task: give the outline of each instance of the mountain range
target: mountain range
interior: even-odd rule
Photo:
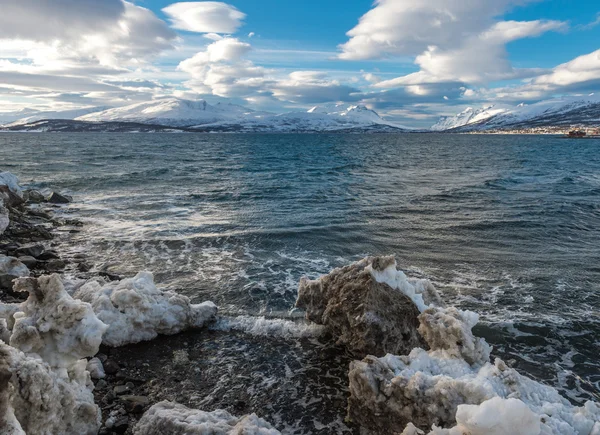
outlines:
[[[307,111],[295,111],[279,114],[253,110],[230,103],[222,103],[210,104],[204,100],[194,101],[176,98],[166,98],[114,108],[93,108],[56,112],[23,111],[0,118],[0,125],[4,121],[2,129],[12,131],[183,131],[250,132],[323,132],[356,131],[404,131],[408,128],[383,119],[374,111],[362,105],[332,104],[314,107]]]
[[[362,105],[340,104],[327,104],[313,107],[306,111],[294,111],[278,114],[262,111],[256,111],[236,104],[222,103],[210,104],[204,100],[188,100],[176,98],[163,98],[114,108],[96,107],[53,112],[25,109],[16,112],[0,113],[0,131],[100,131],[133,132],[179,131],[202,132],[399,132],[411,131],[408,127],[386,120],[374,111]],[[527,105],[510,106],[503,104],[486,105],[480,108],[469,108],[453,116],[442,117],[430,130],[436,132],[541,131],[545,129],[566,129],[574,127],[600,126],[600,97],[592,94],[584,97],[563,97]]]
[[[542,101],[531,105],[521,104],[517,106],[491,105],[476,109],[470,107],[454,116],[443,117],[430,128],[434,131],[468,132],[497,130],[497,131],[541,128],[548,127],[562,127],[566,128],[591,126],[596,127],[600,126],[600,96],[592,94],[584,97],[565,97]]]

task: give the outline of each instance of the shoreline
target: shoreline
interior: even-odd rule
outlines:
[[[267,361],[278,358],[277,347],[288,348],[290,341],[311,358],[331,358],[329,366],[350,367],[351,416],[355,423],[339,422],[350,433],[359,433],[358,426],[367,427],[371,434],[391,433],[372,416],[384,414],[397,432],[407,423],[403,435],[412,435],[412,420],[405,421],[395,413],[392,395],[382,404],[378,398],[385,386],[396,376],[408,376],[401,381],[411,380],[411,365],[430,359],[441,368],[445,364],[460,364],[465,373],[494,370],[508,374],[528,395],[520,396],[534,412],[527,411],[528,420],[535,423],[539,405],[528,394],[542,394],[561,408],[560,419],[578,409],[567,405],[554,388],[540,384],[519,374],[497,359],[495,365],[490,365],[489,345],[483,339],[474,337],[470,330],[477,322],[477,314],[445,307],[428,280],[407,279],[390,257],[370,257],[315,280],[301,281],[297,306],[306,310],[308,319],[324,327],[337,341],[337,346],[327,337],[320,348],[310,341],[318,337],[294,337],[290,340],[279,340],[273,336],[250,338],[244,330],[209,327],[202,330],[180,328],[164,334],[113,347],[102,345],[88,360],[87,370],[94,381],[93,397],[103,414],[98,434],[140,434],[134,429],[148,410],[163,399],[195,408],[225,410],[237,415],[260,411],[252,403],[253,395],[244,396],[243,387],[253,375],[257,366],[269,367]],[[53,230],[80,231],[80,221],[70,219],[57,219],[49,213],[55,206],[44,209],[46,202],[28,202],[27,197],[35,194],[25,191],[22,204],[8,205],[11,224],[0,238],[14,244],[9,250],[5,245],[5,253],[16,253],[23,248],[34,249],[37,245],[23,244],[35,238],[49,237],[41,241],[60,249],[60,244],[52,235]],[[100,277],[106,291],[114,286],[139,290],[138,278],[126,279],[97,270],[82,256],[70,258],[62,257],[59,249],[51,251],[44,246],[36,254],[39,267],[31,266],[35,277],[51,272],[74,272],[76,277],[88,281]],[[235,346],[229,346],[227,352],[218,348],[224,339],[234,342],[241,350],[249,346],[259,350],[254,355],[266,354],[266,360],[251,360],[246,367],[236,367],[227,375],[235,378],[240,389],[228,390],[219,385],[218,369],[212,370],[210,366],[222,364]],[[322,308],[309,305],[323,297],[318,289],[328,285],[336,274],[349,273],[348,282],[356,286],[355,268],[360,269],[360,291],[365,288],[376,316],[372,318],[362,303],[346,306],[348,299],[343,288],[326,292],[329,296],[318,303],[326,305],[329,317],[321,317]],[[468,396],[460,399],[446,410],[442,420],[433,415],[415,423],[423,430],[433,423],[449,427],[454,423],[466,430],[469,426],[453,411],[474,399]],[[411,323],[398,325],[398,315],[387,312],[391,304],[382,307],[380,301],[390,290],[402,296],[399,310],[410,308]],[[419,367],[426,376],[451,378],[453,383],[443,388],[480,388],[452,371],[437,373],[435,368]],[[360,328],[345,326],[344,313],[358,311],[358,318],[375,327],[383,320],[385,333],[370,334]],[[474,418],[488,400],[494,400],[492,411],[503,412],[510,408],[499,389],[492,397],[480,396],[473,407]],[[324,376],[314,386],[337,391],[333,408],[345,409],[348,386],[328,385]],[[86,284],[63,279],[68,292],[78,301]],[[403,343],[407,348],[386,348],[386,343],[398,327],[404,332],[394,343]],[[407,406],[414,406],[416,416],[421,405],[417,399],[409,399]],[[270,421],[284,433],[290,433],[281,421]],[[581,418],[595,418],[594,403],[589,401],[589,415]],[[595,435],[600,428],[599,422],[588,432],[575,432]],[[365,378],[377,380],[375,384],[359,387]],[[281,383],[275,387],[293,390],[297,385]],[[405,333],[416,334],[419,328],[414,342],[406,342]],[[265,383],[264,394],[267,401],[270,387]],[[204,412],[186,408],[190,415]],[[440,392],[435,390],[431,396],[435,401]],[[381,372],[368,374],[374,366]],[[332,302],[342,304],[334,310]],[[336,309],[340,317],[330,316]],[[370,286],[378,289],[372,296]],[[293,370],[305,370],[301,364]],[[307,292],[317,292],[307,299]],[[401,394],[415,394],[408,389]],[[258,427],[270,427],[266,422]],[[488,381],[484,372],[484,383]]]

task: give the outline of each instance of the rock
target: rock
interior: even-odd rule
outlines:
[[[117,373],[118,372],[120,367],[119,366],[115,361],[111,359],[107,359],[103,364],[105,373],[108,374],[112,375]]]
[[[52,192],[47,199],[48,203],[58,204],[66,204],[72,202],[72,198],[71,197],[66,195],[62,195],[56,192]]]
[[[426,343],[418,332],[420,310],[408,294],[419,300],[417,296],[422,297],[431,284],[425,280],[410,280],[395,268],[395,259],[391,257],[369,257],[350,265],[339,268],[316,280],[301,279],[296,307],[306,309],[306,319],[326,326],[339,343],[344,345],[352,354],[362,357],[369,355],[383,356],[387,353],[398,354],[408,353],[415,347],[426,347]],[[377,274],[395,273],[393,287],[376,279]]]
[[[9,213],[8,209],[4,207],[3,202],[4,201],[0,200],[0,235],[2,235],[8,227],[10,223]]]
[[[39,191],[35,190],[26,190],[24,193],[24,200],[29,203],[36,204],[42,203],[46,200],[44,196]]]
[[[93,267],[92,265],[86,262],[82,262],[77,264],[77,270],[81,272],[89,272]]]
[[[102,379],[106,376],[102,363],[98,358],[94,357],[88,361],[86,369],[90,372],[90,375],[92,379]]]
[[[44,251],[44,246],[40,244],[27,244],[23,245],[16,249],[16,256],[29,256],[33,257],[37,259],[43,260],[40,256]]]
[[[30,269],[34,269],[37,264],[37,260],[34,257],[25,255],[21,256],[19,256],[18,259],[20,261],[26,266]]]
[[[101,390],[105,389],[108,385],[108,384],[104,379],[100,379],[95,385],[95,388],[99,390]]]
[[[185,435],[204,434],[229,434],[280,435],[281,433],[264,420],[253,414],[238,418],[223,410],[218,410],[211,412],[207,412],[195,409],[191,409],[173,402],[163,401],[152,406],[141,418],[133,430],[134,435],[154,435],[177,434]]]
[[[120,396],[118,395],[123,395],[130,392],[131,390],[128,386],[124,385],[118,385],[113,388],[113,391],[115,395]]]
[[[129,426],[129,421],[128,417],[124,416],[123,417],[117,418],[114,423],[112,427],[112,430],[118,434],[124,434],[127,430]]]
[[[19,259],[12,257],[0,255],[0,289],[11,292],[13,287],[13,280],[20,277],[27,277],[30,273],[26,265],[22,263]]]
[[[58,259],[60,258],[57,252],[53,250],[45,250],[45,251],[40,254],[40,255],[36,257],[39,260],[46,261],[54,259]]]
[[[126,411],[130,413],[134,413],[138,414],[143,412],[146,407],[149,403],[149,399],[144,396],[126,395],[122,395],[119,399],[123,404]]]
[[[65,262],[63,260],[59,259],[52,259],[47,262],[45,266],[46,270],[50,272],[58,272],[63,270],[66,266]]]

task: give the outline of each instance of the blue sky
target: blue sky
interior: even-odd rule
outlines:
[[[331,103],[365,104],[387,118],[418,127],[432,125],[440,116],[454,114],[469,106],[531,104],[541,100],[566,95],[585,95],[595,92],[600,84],[600,4],[596,1],[538,0],[345,0],[305,0],[298,2],[275,0],[234,0],[227,2],[177,2],[162,0],[102,0],[23,0],[4,4],[0,24],[0,111],[14,111],[28,106],[44,110],[62,110],[95,105],[119,106],[163,97],[232,101],[252,108],[271,111],[304,110],[315,105]]]

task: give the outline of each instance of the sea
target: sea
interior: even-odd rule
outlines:
[[[128,277],[142,270],[151,271],[160,287],[183,293],[196,302],[212,300],[219,306],[221,319],[212,329],[189,332],[182,345],[192,365],[196,361],[204,379],[184,384],[183,402],[209,410],[222,407],[260,414],[285,433],[302,434],[358,433],[345,418],[348,364],[351,358],[319,336],[318,329],[304,323],[294,305],[301,276],[314,278],[369,255],[396,255],[399,267],[410,276],[431,279],[447,304],[479,312],[481,322],[474,330],[494,347],[493,353],[532,378],[555,387],[575,405],[600,396],[600,140],[570,140],[543,135],[375,134],[235,134],[1,133],[0,138],[0,169],[17,174],[22,184],[39,190],[52,189],[72,195],[75,201],[57,212],[84,221],[81,231],[59,237],[63,251],[86,254],[97,268]]]

